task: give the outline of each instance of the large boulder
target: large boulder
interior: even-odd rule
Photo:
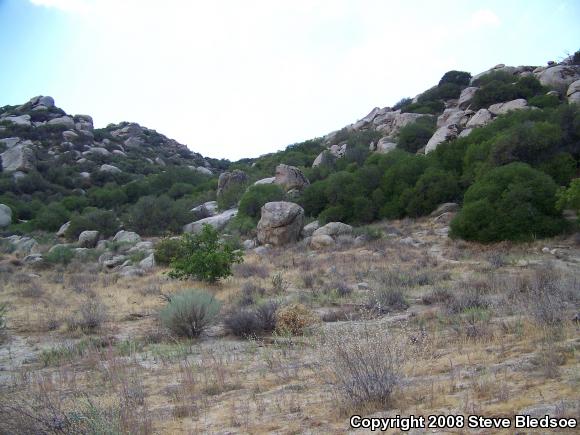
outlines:
[[[274,182],[282,187],[285,191],[289,191],[294,189],[301,190],[310,184],[309,181],[299,168],[295,168],[297,167],[281,164],[276,167],[275,181]]]
[[[76,130],[80,131],[84,133],[90,137],[92,137],[92,132],[94,128],[93,125],[93,120],[91,116],[87,115],[75,115],[74,119],[75,125]]]
[[[569,103],[574,104],[580,104],[580,80],[577,80],[571,84],[570,85],[567,90],[566,95]]]
[[[12,222],[12,212],[11,208],[4,204],[0,204],[0,228],[3,228],[9,226]]]
[[[104,164],[100,166],[100,171],[103,172],[114,174],[117,174],[122,172],[119,168],[113,165]]]
[[[0,155],[2,160],[2,169],[6,172],[14,172],[16,171],[27,172],[35,168],[35,161],[34,152],[32,147],[33,145],[31,141],[27,140],[19,143],[13,146]]]
[[[216,201],[209,201],[195,207],[190,210],[192,211],[197,219],[202,219],[214,216],[218,214],[218,205]]]
[[[69,222],[64,223],[59,229],[56,234],[57,237],[63,237],[65,236],[67,231],[71,224],[71,221],[67,221]]]
[[[319,250],[324,249],[331,248],[335,246],[335,240],[331,236],[322,234],[320,235],[316,235],[311,237],[310,242],[310,246],[312,249]]]
[[[558,65],[556,66],[550,67],[540,72],[537,76],[541,84],[558,91],[563,95],[572,83],[580,79],[580,66],[576,65]]]
[[[258,241],[262,244],[270,244],[276,246],[280,246],[297,241],[303,226],[304,220],[304,209],[297,204],[289,202],[280,201],[266,203],[261,210],[261,218],[257,227],[257,235]]]
[[[236,209],[230,209],[214,216],[208,217],[186,225],[183,228],[183,232],[190,233],[198,234],[202,230],[204,225],[210,225],[218,230],[222,230],[237,214],[238,210]]]
[[[47,124],[50,125],[54,125],[66,127],[68,129],[74,129],[75,127],[75,123],[72,117],[68,116],[63,116],[61,117],[55,118],[50,120]]]
[[[9,122],[16,125],[30,127],[31,125],[31,119],[30,115],[26,114],[25,115],[15,116],[8,116],[1,119],[3,121]]]
[[[353,229],[350,225],[339,222],[330,222],[314,231],[312,235],[313,237],[322,235],[326,235],[334,238],[343,235],[348,235],[352,234]]]
[[[220,175],[218,181],[218,186],[217,193],[218,197],[222,195],[225,191],[230,189],[236,186],[245,186],[248,182],[248,178],[247,174],[243,171],[237,169],[231,172],[225,172]]]
[[[467,123],[466,128],[472,128],[481,127],[487,125],[492,119],[492,115],[490,111],[484,108],[482,108],[476,112],[473,116]]]
[[[78,239],[78,243],[79,247],[84,248],[94,248],[97,244],[100,235],[99,231],[92,230],[88,230],[80,233]]]
[[[455,124],[459,125],[462,124],[462,120],[466,117],[466,111],[461,110],[456,108],[449,108],[444,110],[443,114],[438,117],[436,127],[440,128],[448,125]]]
[[[275,177],[270,177],[262,179],[256,181],[254,184],[255,185],[274,184],[275,182]]]
[[[397,135],[401,129],[405,126],[415,122],[420,118],[431,115],[412,113],[402,113],[399,111],[390,111],[376,117],[375,118],[372,123],[374,128],[382,133],[386,136],[392,137]]]
[[[119,230],[115,235],[113,239],[113,242],[125,243],[137,243],[141,241],[141,237],[137,233],[123,230]]]
[[[429,140],[425,148],[425,154],[435,150],[439,144],[447,140],[453,139],[457,137],[459,133],[458,125],[454,124],[449,124],[437,129],[433,136]]]
[[[205,167],[201,166],[193,167],[195,166],[188,166],[188,168],[203,175],[205,175],[209,176],[213,175],[212,171]]]
[[[384,154],[388,153],[396,149],[397,145],[398,144],[394,143],[392,139],[388,137],[382,137],[378,142],[376,145],[376,152]]]
[[[302,230],[301,234],[302,238],[311,237],[316,230],[320,228],[319,222],[318,221],[314,221],[304,226]]]
[[[470,106],[471,102],[475,95],[478,89],[477,87],[471,87],[473,86],[463,89],[461,93],[457,104],[458,104],[459,109],[465,110],[466,109]]]
[[[38,253],[38,244],[36,240],[26,236],[22,236],[14,235],[5,238],[4,240],[8,242],[12,247],[12,253],[20,257],[24,257],[34,253]]]
[[[527,109],[529,108],[526,99],[517,99],[510,101],[501,103],[497,103],[490,106],[488,110],[494,115],[499,116],[497,115],[502,115],[508,113],[509,111]]]

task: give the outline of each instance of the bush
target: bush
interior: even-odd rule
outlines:
[[[181,236],[179,251],[177,255],[170,264],[172,269],[169,273],[169,277],[180,279],[187,279],[193,277],[202,281],[215,282],[221,278],[224,278],[232,275],[231,267],[235,263],[241,263],[243,260],[243,254],[226,243],[220,241],[218,231],[209,225],[204,225],[200,234],[191,234],[187,233]]]
[[[402,311],[407,309],[409,305],[401,288],[391,287],[382,287],[381,289],[371,292],[367,304],[367,308],[381,314],[387,313],[393,311]]]
[[[160,197],[148,196],[142,197],[132,206],[128,210],[125,216],[128,229],[135,231],[142,235],[159,235],[168,231],[172,233],[177,233],[181,232],[184,225],[191,221],[190,202],[185,200],[180,200],[176,201],[165,195],[158,196]]]
[[[212,324],[219,312],[221,304],[213,295],[197,290],[190,289],[177,294],[171,295],[169,302],[160,312],[160,317],[162,325],[178,336],[191,338],[199,336],[208,326]]]
[[[567,189],[561,189],[558,193],[557,207],[559,210],[563,210],[567,208],[575,210],[580,217],[580,178],[577,178],[572,181]]]
[[[301,335],[308,326],[312,325],[315,321],[313,314],[308,308],[301,304],[292,304],[279,309],[276,316],[276,330],[283,334]]]
[[[156,262],[161,265],[169,265],[179,254],[181,243],[178,238],[164,238],[155,246],[154,257]]]
[[[419,178],[414,188],[406,191],[403,196],[402,202],[407,204],[405,210],[408,215],[414,217],[422,216],[434,211],[439,204],[456,200],[460,192],[457,179],[454,173],[431,167]]]
[[[324,341],[321,345],[327,357],[322,364],[329,369],[330,381],[338,394],[345,400],[356,406],[375,405],[386,407],[390,405],[392,395],[404,376],[403,365],[408,358],[406,350],[409,346],[408,341],[393,336],[382,328],[347,326],[324,337]]]
[[[63,205],[54,202],[42,208],[36,216],[35,221],[35,226],[39,229],[47,231],[55,231],[59,229],[61,225],[68,221],[70,213]]]
[[[72,317],[67,320],[69,329],[79,329],[84,332],[89,333],[100,328],[102,324],[108,318],[106,306],[96,299],[88,299],[81,307],[78,315]]]
[[[100,232],[103,237],[112,237],[120,228],[120,224],[114,212],[110,211],[95,209],[86,210],[82,215],[76,215],[71,218],[71,223],[65,234],[66,238],[70,240],[76,241],[81,232],[88,230],[96,230]]]
[[[260,332],[260,328],[257,316],[254,310],[246,308],[242,308],[228,314],[225,318],[224,322],[227,329],[234,335],[238,337],[248,337],[253,336]]]
[[[48,253],[43,257],[46,262],[53,264],[61,264],[66,265],[70,263],[74,257],[75,254],[71,247],[65,246],[57,246]]]
[[[523,163],[513,163],[492,170],[475,182],[467,191],[464,197],[464,206],[451,224],[451,234],[456,237],[484,242],[504,240],[530,240],[536,237],[544,237],[556,235],[564,229],[564,223],[555,206],[555,195],[557,186],[549,176]]]
[[[471,78],[471,74],[468,72],[452,70],[445,73],[441,79],[439,83],[440,86],[446,83],[452,83],[461,86],[469,86]]]
[[[262,185],[256,185],[252,186],[245,192],[241,198],[238,209],[238,215],[251,217],[256,223],[260,217],[262,206],[268,202],[279,201],[283,200],[285,196],[282,188],[276,184],[264,184]]]
[[[402,128],[399,133],[398,143],[398,147],[412,153],[416,152],[421,148],[425,146],[436,130],[435,118],[426,116],[420,118],[415,122],[407,125]]]

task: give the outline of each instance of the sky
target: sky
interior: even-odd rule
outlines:
[[[580,49],[580,0],[453,1],[377,0],[162,0],[0,0],[0,106],[24,103],[36,95],[51,95],[68,114],[90,114],[97,128],[123,121],[138,122],[182,143],[205,156],[234,160],[273,152],[297,142],[324,135],[362,118],[374,107],[392,106],[403,97],[411,97],[436,84],[446,71],[457,69],[476,74],[502,62],[508,65],[543,65]]]

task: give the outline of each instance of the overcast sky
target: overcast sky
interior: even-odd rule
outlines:
[[[91,114],[98,128],[112,122],[135,121],[181,142],[205,156],[234,160],[275,151],[289,144],[323,135],[357,120],[376,106],[389,106],[405,96],[413,96],[438,82],[443,73],[455,68],[476,74],[498,63],[540,65],[580,49],[580,0],[454,1],[320,0],[265,1],[241,0],[162,0],[0,0],[0,105],[22,103],[36,95],[51,95],[68,114]]]

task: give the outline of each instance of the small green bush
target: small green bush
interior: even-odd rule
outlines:
[[[452,83],[461,86],[469,86],[471,78],[471,74],[468,72],[452,70],[445,73],[441,79],[439,83],[440,86],[446,83]]]
[[[562,189],[558,192],[557,207],[560,211],[561,210],[568,208],[575,210],[580,217],[580,178],[577,178],[572,181],[567,189]]]
[[[261,213],[261,207],[268,202],[279,201],[283,200],[285,196],[282,188],[276,184],[264,184],[262,185],[256,185],[252,186],[245,192],[241,198],[238,209],[238,215],[250,217],[257,222]]]
[[[514,240],[518,241],[529,240],[539,237],[550,237],[564,230],[564,221],[555,206],[555,197],[557,186],[549,176],[523,163],[512,163],[508,165],[493,169],[476,181],[467,191],[464,197],[464,206],[451,224],[451,235],[457,237],[484,242],[490,242],[504,240]]]
[[[112,237],[120,228],[120,223],[113,211],[94,209],[90,209],[85,211],[82,215],[76,215],[71,218],[71,223],[65,234],[66,238],[73,241],[77,240],[80,233],[86,230],[96,230],[100,232],[103,237]]]
[[[70,263],[74,257],[75,254],[71,247],[65,246],[58,246],[44,256],[44,260],[49,263],[54,264],[61,264],[66,265]]]
[[[190,289],[171,296],[169,302],[160,312],[160,317],[162,325],[178,336],[192,338],[197,337],[209,326],[213,323],[220,310],[221,304],[214,296],[208,293],[194,289]]]
[[[215,282],[218,280],[232,275],[231,267],[235,263],[241,263],[243,260],[243,254],[228,244],[221,241],[220,240],[218,231],[209,225],[204,225],[202,231],[198,234],[192,234],[186,233],[181,237],[178,255],[171,261],[170,265],[172,269],[169,273],[169,277],[180,279],[187,279],[193,277],[202,281]]]
[[[155,245],[154,257],[156,262],[161,265],[169,265],[179,254],[181,243],[178,238],[165,238]]]
[[[436,130],[435,118],[426,116],[420,118],[415,122],[407,125],[402,128],[399,133],[398,146],[402,149],[412,153],[416,152],[421,148],[425,146]]]

